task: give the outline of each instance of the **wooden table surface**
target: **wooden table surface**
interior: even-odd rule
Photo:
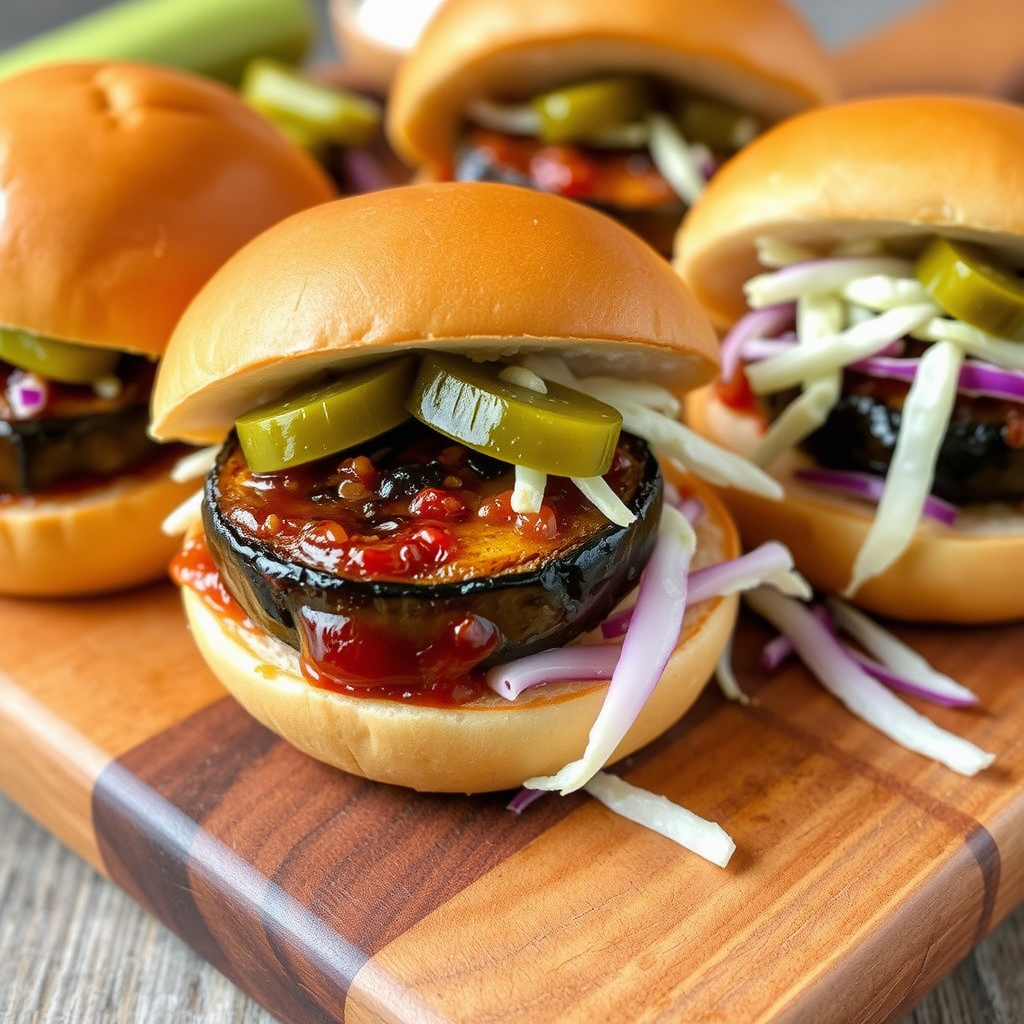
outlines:
[[[0,1019],[8,1024],[117,1024],[131,1022],[190,1024],[261,1024],[274,1020],[149,915],[0,795]],[[904,1024],[1020,1024],[1024,1021],[1024,911],[1021,907],[993,933],[905,1019]],[[0,47],[99,5],[98,0],[3,0],[0,15]],[[848,5],[836,0],[803,0],[800,5],[832,44],[885,15],[920,5],[913,0]]]

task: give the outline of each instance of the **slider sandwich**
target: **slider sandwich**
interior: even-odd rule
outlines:
[[[394,149],[427,179],[483,180],[518,184],[579,200],[611,213],[667,255],[679,221],[721,163],[776,121],[833,98],[834,86],[828,59],[802,18],[780,0],[495,0],[448,0],[431,20],[399,71],[390,94],[387,127]]]
[[[569,792],[589,783],[602,766],[651,740],[684,714],[714,670],[734,626],[737,588],[770,580],[797,591],[785,552],[741,560],[730,517],[700,477],[777,495],[777,485],[742,459],[713,447],[678,422],[678,395],[712,378],[718,363],[718,342],[705,315],[668,264],[634,235],[605,215],[557,197],[500,184],[440,183],[351,197],[291,217],[240,250],[195,298],[173,334],[154,392],[152,431],[160,439],[212,445],[198,512],[174,566],[196,642],[215,673],[254,716],[300,749],[351,773],[422,790],[472,792],[520,786]]]
[[[181,450],[161,448],[147,434],[149,396],[157,360],[186,304],[224,260],[257,233],[288,214],[331,198],[333,188],[314,162],[225,87],[188,74],[132,63],[50,65],[0,81],[0,433],[0,593],[41,596],[86,594],[124,587],[161,577],[174,548],[159,526],[187,492],[170,475]]]
[[[727,496],[747,544],[773,538],[784,541],[811,583],[885,615],[917,621],[996,622],[1024,616],[1019,570],[1024,544],[1024,176],[1019,155],[1024,138],[1024,108],[981,98],[923,95],[851,102],[802,114],[757,140],[717,175],[677,238],[675,266],[725,334],[720,381],[692,403],[693,422],[706,436],[748,455],[785,485],[785,502],[767,502],[736,491]]]

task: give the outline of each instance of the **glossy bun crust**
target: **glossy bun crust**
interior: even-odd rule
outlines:
[[[854,604],[881,615],[906,621],[970,624],[1024,619],[1024,595],[1020,568],[1024,563],[1024,516],[1006,513],[983,533],[950,527],[926,520],[919,526],[907,550],[885,572],[867,581],[853,597]],[[786,488],[784,500],[775,502],[733,489],[723,494],[747,548],[775,539],[788,546],[800,571],[816,588],[837,594],[848,584],[856,555],[863,544],[872,521],[872,512],[862,503],[811,487],[793,478],[787,464],[769,467]],[[711,389],[703,389],[688,398],[687,411],[690,422],[700,433],[725,446],[746,454],[752,447],[758,432],[753,418],[733,411],[716,399]]]
[[[986,245],[1024,251],[1024,107],[981,97],[915,95],[862,100],[816,109],[797,116],[762,135],[723,166],[683,224],[676,239],[675,266],[716,322],[728,326],[746,311],[742,285],[759,271],[754,245],[757,238],[768,235],[826,249],[840,239],[875,238],[916,238],[937,234],[981,241]]]
[[[352,697],[312,686],[301,676],[296,652],[261,632],[244,627],[214,609],[186,586],[182,593],[193,636],[212,671],[254,717],[303,752],[355,775],[425,791],[478,792],[514,788],[531,776],[551,774],[582,754],[607,685],[556,684],[531,690],[513,702],[489,695],[457,708],[432,708],[379,699]],[[688,611],[679,643],[657,688],[611,760],[620,759],[661,734],[687,711],[708,681],[735,625],[737,596],[704,601]],[[708,510],[697,528],[703,561],[710,563],[739,555],[738,538],[723,505],[706,489],[697,489]]]
[[[707,317],[664,259],[611,218],[565,199],[513,186],[476,183],[446,183],[414,186],[348,198],[292,216],[246,246],[213,277],[180,320],[158,374],[153,403],[153,435],[201,443],[222,440],[237,416],[324,370],[410,348],[462,351],[492,358],[522,350],[552,350],[583,370],[657,380],[684,391],[711,378],[718,366],[718,343]]]
[[[0,324],[58,338],[151,355],[161,354],[177,318],[204,281],[235,250],[268,225],[297,210],[332,198],[334,189],[316,164],[226,87],[171,69],[120,63],[47,66],[7,78],[0,83]]]
[[[834,89],[832,69],[822,48],[798,13],[779,0],[484,0],[446,0],[400,68],[389,103],[388,130],[395,149],[414,166],[445,161],[450,157],[467,107],[475,99],[519,100],[580,79],[622,72],[647,74],[721,98],[773,121],[832,98]]]

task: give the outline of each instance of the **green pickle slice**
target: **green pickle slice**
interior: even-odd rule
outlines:
[[[541,141],[552,143],[584,140],[588,137],[644,117],[654,107],[651,89],[645,80],[634,77],[614,77],[581,83],[552,91],[533,98],[531,105],[541,121]]]
[[[116,350],[82,345],[39,336],[19,329],[0,327],[0,359],[22,369],[37,373],[54,381],[73,384],[89,384],[114,373],[121,353]]]
[[[363,146],[371,142],[381,122],[381,107],[375,101],[350,91],[331,88],[316,83],[286,65],[269,59],[260,58],[251,61],[247,66],[240,90],[244,99],[255,109],[277,124],[291,137],[311,148],[321,143],[333,143],[345,146]]]
[[[251,470],[256,473],[267,473],[312,461],[360,443],[394,428],[409,417],[404,404],[415,377],[415,356],[407,356],[363,367],[321,386],[296,393],[243,415],[235,423],[238,438]]]
[[[939,237],[932,240],[916,260],[915,275],[934,301],[952,316],[1000,338],[1024,341],[1024,279],[978,245]]]
[[[501,368],[495,364],[480,364],[456,356],[429,354],[423,358],[407,407],[412,415],[435,430],[479,452],[541,472],[568,477],[602,476],[610,468],[623,420],[616,409],[577,391],[547,381],[547,395],[505,382],[498,377]]]
[[[723,103],[701,97],[682,97],[676,102],[675,112],[680,131],[689,142],[701,142],[715,151],[734,151],[749,143],[757,133],[758,127],[757,121],[749,114]]]

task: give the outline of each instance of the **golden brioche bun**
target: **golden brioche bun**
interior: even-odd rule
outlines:
[[[135,63],[48,65],[0,81],[0,280],[0,324],[51,337],[156,356],[162,352],[176,320],[202,283],[235,250],[268,225],[297,210],[332,198],[334,189],[316,163],[224,86],[181,72]]]
[[[718,325],[729,325],[747,311],[742,289],[745,282],[761,270],[756,258],[755,239],[768,236],[826,249],[838,241],[862,238],[911,239],[940,234],[1020,251],[1024,248],[1024,165],[1019,156],[1024,139],[1024,107],[980,97],[921,95],[860,100],[805,112],[763,134],[721,167],[677,234],[674,265]]]
[[[524,350],[552,349],[578,367],[629,377],[648,377],[684,390],[710,379],[718,365],[718,342],[704,313],[664,260],[627,230],[604,215],[568,200],[513,186],[476,183],[422,184],[340,200],[288,218],[242,249],[211,280],[181,318],[158,373],[152,411],[152,432],[157,438],[205,442],[222,440],[237,416],[323,370],[409,348],[461,351],[492,357]]]
[[[648,74],[723,99],[772,121],[833,97],[833,73],[825,53],[804,21],[781,0],[629,0],[448,0],[431,21],[397,74],[389,105],[388,132],[395,149],[414,165],[449,159],[468,104],[477,99],[519,100],[582,79],[619,72]]]
[[[1024,562],[1024,515],[993,511],[990,517],[963,513],[954,528],[928,519],[922,520],[908,548],[886,571],[862,584],[853,599],[858,606],[888,617],[918,622],[989,623],[1024,618],[1024,589],[1019,568]],[[874,507],[803,483],[792,475],[799,465],[811,465],[795,454],[781,458],[768,469],[786,487],[784,500],[775,502],[733,489],[723,495],[747,547],[775,539],[789,547],[798,568],[817,589],[840,593],[850,580],[854,561],[873,519]],[[704,388],[687,396],[687,416],[696,430],[720,444],[749,456],[761,432],[758,419],[731,409],[717,399],[712,388]]]
[[[254,627],[246,627],[215,609],[187,585],[182,594],[193,637],[212,671],[251,715],[304,753],[356,775],[424,791],[477,792],[514,788],[530,777],[551,774],[581,755],[607,689],[606,684],[553,684],[529,690],[514,702],[493,694],[458,707],[436,708],[373,698],[357,698],[313,686],[301,676],[297,652]],[[703,602],[688,610],[678,645],[656,690],[610,760],[622,758],[663,733],[689,709],[710,677],[734,627],[739,600],[735,595]],[[698,526],[700,565],[737,557],[740,548],[735,529],[723,505],[704,486],[694,488],[707,509]]]
[[[100,486],[55,497],[24,499],[0,503],[0,593],[24,597],[76,596],[111,591],[162,578],[180,540],[162,535],[161,525],[165,517],[197,490],[197,483],[175,483],[168,477],[168,460],[146,472],[118,476]]]

